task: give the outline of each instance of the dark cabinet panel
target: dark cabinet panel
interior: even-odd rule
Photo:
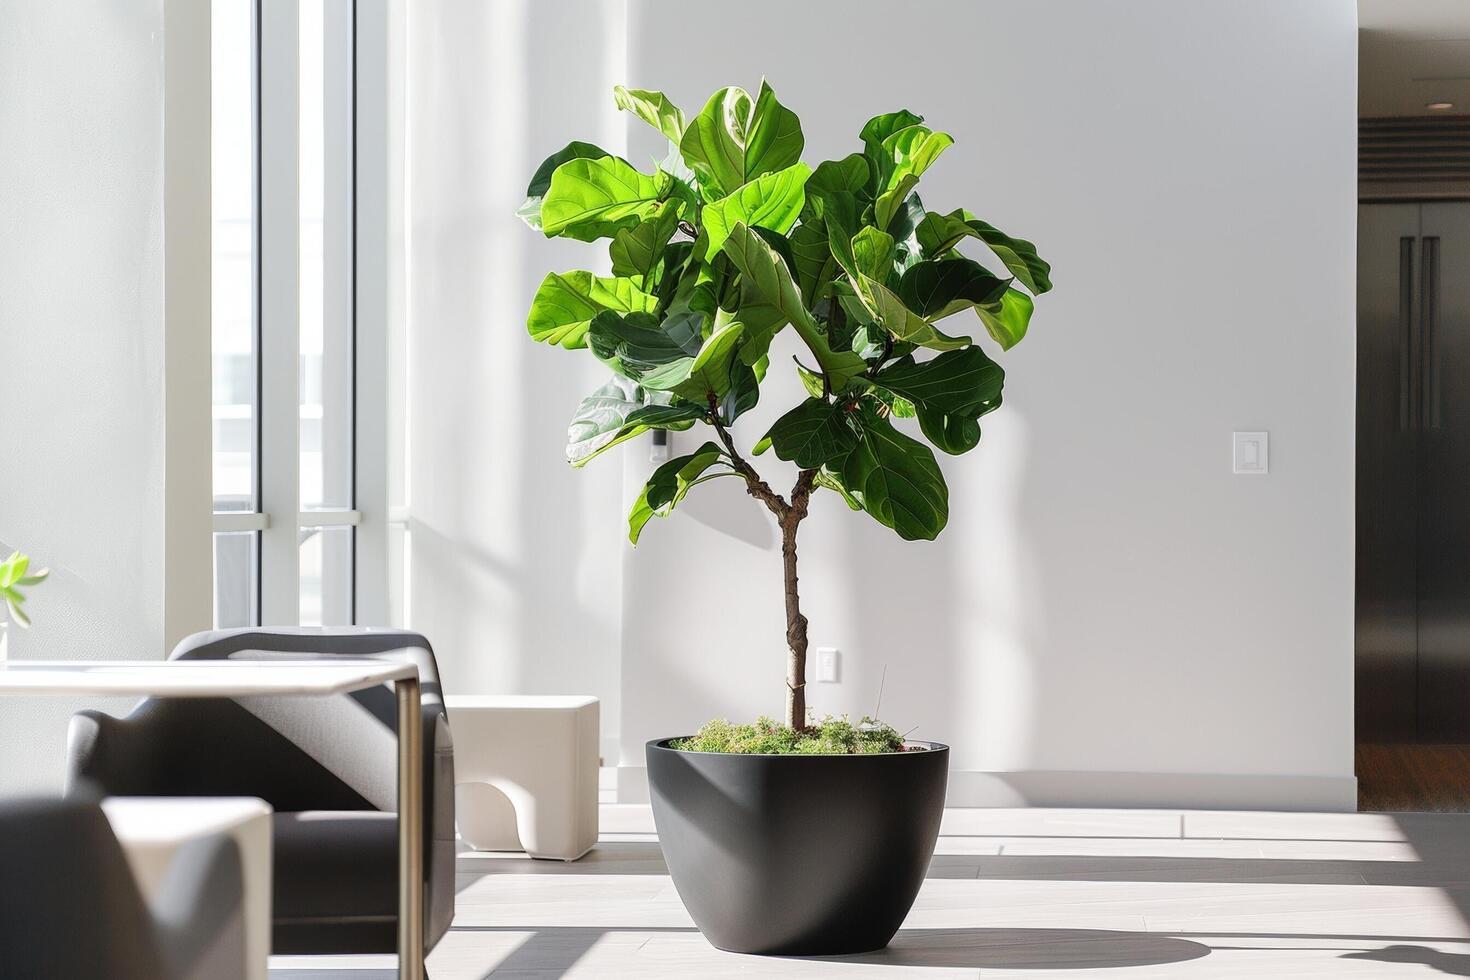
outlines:
[[[1470,203],[1364,205],[1360,208],[1358,279],[1357,648],[1357,724],[1359,741],[1470,743]]]
[[[1413,363],[1419,248],[1420,207],[1416,203],[1360,207],[1358,238],[1358,294],[1356,630],[1356,720],[1359,741],[1413,741],[1417,731],[1417,591],[1416,572],[1417,496],[1416,427],[1412,414],[1417,376]]]
[[[1419,739],[1444,743],[1470,741],[1470,205],[1455,203],[1423,204],[1421,214],[1422,285],[1420,318],[1421,384],[1419,431],[1418,621]]]

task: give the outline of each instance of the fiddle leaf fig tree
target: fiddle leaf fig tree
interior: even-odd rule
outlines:
[[[570,423],[567,458],[575,467],[644,432],[709,426],[713,438],[658,467],[631,506],[627,533],[635,545],[651,518],[667,516],[697,485],[732,476],[776,518],[782,541],[788,647],[786,722],[799,732],[807,727],[805,696],[807,621],[800,609],[796,537],[815,493],[825,489],[908,540],[933,540],[950,516],[947,487],[934,450],[954,456],[974,449],[982,438],[979,418],[1001,406],[1004,371],[971,337],[978,327],[1004,352],[1026,337],[1035,297],[1051,289],[1050,268],[1029,241],[1011,237],[962,208],[929,212],[916,191],[921,178],[955,140],[906,109],[875,116],[861,128],[861,151],[812,165],[803,162],[804,139],[799,119],[764,82],[754,96],[735,86],[720,90],[691,118],[660,92],[616,87],[615,104],[657,129],[669,141],[670,153],[648,173],[590,143],[575,141],[548,157],[531,179],[520,217],[547,236],[607,242],[612,276],[576,271],[548,273],[532,300],[527,326],[533,341],[589,351],[613,376],[583,401]],[[804,348],[795,365],[808,397],[780,416],[747,456],[736,444],[729,427],[757,403],[773,337],[789,326]],[[768,451],[798,467],[795,483],[785,496],[771,487],[750,460]]]

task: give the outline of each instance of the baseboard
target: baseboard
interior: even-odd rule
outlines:
[[[1043,807],[1254,810],[1336,812],[1357,810],[1357,789],[1355,777],[1071,771],[1028,771],[1000,772],[951,770],[946,803],[953,807]],[[648,803],[647,770],[640,766],[617,767],[617,802],[622,803]]]

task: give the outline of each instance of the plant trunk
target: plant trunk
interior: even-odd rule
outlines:
[[[787,680],[786,716],[788,725],[797,731],[806,728],[807,716],[805,691],[807,643],[807,620],[800,610],[798,585],[796,536],[801,517],[796,514],[790,514],[781,522],[787,628],[786,632],[789,650]]]

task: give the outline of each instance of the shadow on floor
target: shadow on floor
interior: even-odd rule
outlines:
[[[1196,942],[1138,932],[1093,930],[1000,928],[904,929],[885,950],[852,956],[783,958],[801,962],[962,969],[1038,969],[1059,970],[1158,965],[1188,961],[1209,955],[1211,948]],[[532,935],[484,976],[500,973],[518,975],[531,972],[549,978],[565,975],[604,936],[619,933],[696,936],[696,930],[688,928],[643,928],[556,927],[535,929]],[[525,927],[469,927],[455,931],[523,932]],[[753,964],[782,958],[750,958]]]
[[[1470,858],[1470,847],[1466,846],[1464,831],[1466,818],[1463,814],[1427,813],[1392,813],[1391,817],[1405,840],[1413,847],[1420,864],[1432,872],[1443,895],[1455,904],[1463,921],[1470,927],[1470,888],[1465,887],[1467,862]],[[1470,955],[1447,953],[1422,946],[1401,945],[1352,955],[1352,958],[1373,959],[1383,962],[1420,963],[1449,976],[1470,976]]]
[[[1435,886],[1470,893],[1470,847],[1465,844],[1465,823],[1450,832],[1417,815],[1394,815],[1406,841],[1414,847],[1419,860],[1301,859],[1296,858],[1059,854],[1037,855],[935,855],[925,876],[931,879],[973,879],[1161,882]],[[490,874],[551,875],[665,875],[669,874],[657,842],[603,842],[578,862],[534,860],[519,854],[461,853],[457,866],[457,887],[460,892]]]
[[[1470,955],[1449,953],[1422,946],[1410,945],[1396,945],[1377,950],[1366,950],[1344,954],[1342,958],[1401,964],[1421,964],[1448,976],[1470,977]]]
[[[1162,965],[1197,959],[1210,954],[1210,947],[1195,942],[1147,933],[1100,930],[998,928],[922,929],[900,931],[888,948],[874,953],[841,957],[807,957],[830,962],[916,967],[984,969],[1035,969],[1058,970]]]
[[[1144,854],[1067,854],[1065,838],[1048,839],[1060,853],[1024,854],[937,855],[928,871],[929,878],[973,878],[997,880],[1270,883],[1300,885],[1389,885],[1439,889],[1470,923],[1470,817],[1460,814],[1390,814],[1395,826],[1348,840],[1331,834],[1297,841],[1307,853],[1317,849],[1324,857],[1267,857],[1261,852],[1269,843],[1285,856],[1281,845],[1297,838],[1269,835],[1260,839],[1260,848],[1236,846],[1240,857],[1147,854],[1148,839],[1136,841]],[[1165,965],[1208,956],[1213,938],[1374,941],[1386,944],[1377,949],[1341,949],[1341,957],[1424,968],[1448,976],[1470,977],[1470,955],[1433,949],[1426,942],[1465,943],[1464,935],[1385,935],[1290,933],[1175,932],[1171,934],[1081,929],[955,928],[903,930],[887,950],[861,956],[818,958],[815,975],[842,974],[836,965],[955,969],[1072,970],[1094,968]],[[690,928],[457,926],[455,932],[519,932],[527,937],[487,973],[554,978],[566,976],[599,943],[619,941],[620,934],[640,934],[653,943],[703,942]],[[575,863],[530,860],[523,855],[461,853],[457,883],[461,891],[498,874],[668,875],[659,846],[652,841],[609,841]],[[1394,848],[1363,848],[1365,860],[1353,860],[1354,849],[1339,844],[1394,844],[1399,841],[1413,849],[1397,859],[1386,859]],[[276,973],[277,980],[304,975]],[[1228,838],[1236,843],[1257,838]]]

